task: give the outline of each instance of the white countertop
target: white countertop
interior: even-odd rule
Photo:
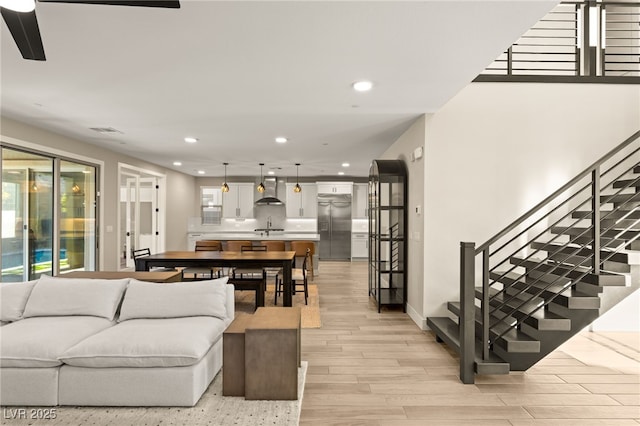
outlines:
[[[253,241],[268,240],[282,240],[286,241],[297,240],[304,240],[319,241],[320,237],[318,233],[298,233],[278,231],[272,231],[268,237],[264,233],[256,232],[223,232],[219,233],[203,232],[191,232],[187,234],[191,237],[196,237],[204,239],[221,240],[249,240]]]

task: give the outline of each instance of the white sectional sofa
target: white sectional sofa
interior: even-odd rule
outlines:
[[[163,284],[143,282],[132,279],[113,280],[58,278],[43,276],[39,280],[22,283],[2,283],[0,289],[0,405],[40,406],[63,405],[108,406],[194,406],[222,366],[222,334],[234,317],[234,287],[224,278],[207,281]]]

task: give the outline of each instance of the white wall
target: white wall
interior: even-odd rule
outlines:
[[[404,161],[408,170],[408,200],[407,204],[408,214],[407,234],[409,238],[408,244],[407,271],[408,289],[407,312],[417,324],[423,328],[426,327],[424,305],[424,270],[422,266],[424,259],[424,224],[423,215],[416,213],[416,206],[424,206],[424,178],[425,157],[415,161],[411,161],[411,154],[416,148],[425,146],[425,116],[421,116],[392,146],[378,158],[383,159],[400,159]]]
[[[5,117],[0,117],[0,135],[3,141],[8,137],[20,141],[41,146],[55,150],[97,159],[104,161],[103,180],[103,192],[101,198],[101,202],[104,208],[101,220],[100,250],[103,257],[103,262],[100,266],[100,270],[117,270],[119,255],[117,246],[118,190],[117,186],[118,178],[118,162],[123,162],[127,164],[167,175],[166,232],[165,244],[167,250],[187,249],[186,231],[188,218],[195,214],[190,207],[195,205],[193,188],[195,184],[195,178],[190,176],[105,149],[98,146],[89,144],[27,125]],[[108,232],[104,231],[109,225],[114,231]]]
[[[459,242],[470,241],[481,244],[640,128],[640,86],[634,85],[474,83],[464,89],[435,114],[427,118],[426,129],[425,170],[424,262],[425,316],[444,315],[447,301],[459,299]]]

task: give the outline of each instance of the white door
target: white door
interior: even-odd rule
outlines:
[[[164,178],[160,176],[153,176],[141,171],[120,165],[120,206],[119,229],[119,269],[127,269],[135,267],[132,256],[132,250],[145,248],[149,248],[152,253],[164,251],[164,234],[163,230],[164,218],[164,210],[161,206],[163,197],[162,193]]]

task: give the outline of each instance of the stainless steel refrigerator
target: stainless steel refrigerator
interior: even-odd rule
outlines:
[[[319,259],[324,260],[349,260],[351,257],[351,229],[352,225],[351,214],[351,194],[318,194],[318,227],[320,238],[319,248],[320,247]]]

